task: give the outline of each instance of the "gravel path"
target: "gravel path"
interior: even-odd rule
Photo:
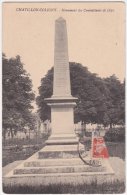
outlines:
[[[10,163],[2,168],[2,172],[3,176],[5,175],[17,166],[21,163],[22,163],[23,160],[19,160],[21,161],[15,161],[11,163]]]
[[[109,159],[111,167],[112,167],[115,173],[116,178],[121,181],[125,181],[125,172],[126,174],[125,165],[125,161],[117,157],[110,157]]]

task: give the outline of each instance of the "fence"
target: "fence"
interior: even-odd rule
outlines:
[[[17,134],[12,137],[9,133],[6,137],[6,139],[3,139],[2,156],[2,162],[3,166],[7,165],[7,164],[17,160],[22,160],[26,159],[39,150],[44,147],[46,141],[49,135],[48,131],[47,133],[36,132],[34,131],[30,131],[27,133],[21,132],[17,132]]]

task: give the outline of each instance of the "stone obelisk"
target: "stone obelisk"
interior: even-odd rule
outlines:
[[[88,182],[92,181],[94,176],[96,182],[97,180],[97,176],[101,174],[101,179],[105,179],[105,175],[108,174],[108,178],[114,173],[107,160],[104,159],[102,166],[98,167],[94,167],[86,165],[82,162],[79,156],[77,149],[77,140],[75,135],[73,126],[74,122],[74,115],[73,111],[75,104],[76,98],[71,96],[70,77],[69,65],[68,56],[68,47],[67,38],[66,21],[62,18],[56,19],[55,34],[55,46],[54,69],[54,79],[53,94],[51,98],[46,98],[47,103],[51,106],[52,134],[47,141],[47,145],[35,154],[10,171],[6,176],[8,179],[12,179],[11,183],[21,182],[25,184],[29,182],[31,186],[31,182],[36,185],[40,182],[40,184],[48,182],[48,183],[66,183],[66,182],[75,184],[80,182],[80,180],[82,184],[82,179],[85,181],[88,177]],[[7,183],[10,181],[7,179]],[[104,178],[102,177],[104,173]],[[98,179],[100,180],[100,176]]]
[[[74,107],[76,104],[75,102],[77,98],[72,97],[71,93],[70,76],[69,64],[68,51],[68,45],[67,34],[66,21],[61,17],[55,21],[55,39],[54,60],[54,69],[53,90],[53,94],[51,98],[47,98],[45,99],[49,106],[51,106],[51,118],[52,130],[52,134],[48,142],[57,143],[72,143],[77,142],[76,136],[74,132]]]

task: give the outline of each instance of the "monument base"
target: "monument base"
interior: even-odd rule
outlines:
[[[74,134],[61,134],[51,135],[47,141],[46,142],[47,145],[67,145],[78,144],[78,137],[75,137],[77,136],[73,133]]]
[[[73,177],[80,176],[94,176],[94,177],[98,175],[113,175],[114,173],[108,161],[108,160],[103,159],[102,162],[102,166],[98,167],[94,167],[87,165],[84,164],[81,160],[78,155],[77,149],[77,145],[76,144],[74,145],[58,145],[52,146],[54,145],[48,145],[46,146],[38,152],[26,160],[6,175],[5,174],[5,178],[7,178],[36,177],[34,178],[41,176],[41,178],[49,178],[55,177],[55,178],[59,177],[63,178],[69,182],[69,178],[75,176]]]
[[[47,103],[51,108],[51,120],[52,134],[46,142],[46,143],[51,145],[55,144],[76,144],[78,143],[78,139],[74,131],[74,112],[73,110],[76,104],[75,101],[78,99],[71,96],[64,97],[58,96],[60,97],[53,96],[50,98],[46,98],[45,100]]]

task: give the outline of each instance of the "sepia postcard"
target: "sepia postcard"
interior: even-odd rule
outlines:
[[[125,179],[126,175],[125,162],[125,63],[125,3],[121,1],[111,2],[59,2],[3,2],[2,5],[2,178],[2,192],[8,194],[120,194],[125,193],[125,188],[126,184]]]

